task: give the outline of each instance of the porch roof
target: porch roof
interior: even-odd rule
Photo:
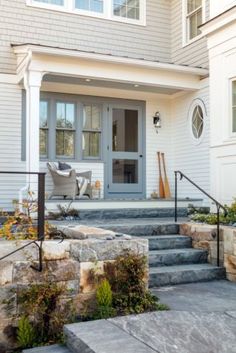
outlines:
[[[115,82],[124,84],[141,85],[144,87],[163,87],[163,94],[167,88],[174,90],[170,94],[185,90],[198,90],[201,86],[201,79],[208,76],[208,70],[202,68],[155,61],[150,61],[139,58],[123,57],[100,53],[83,51],[76,49],[62,48],[25,43],[26,44],[16,44],[12,45],[18,60],[18,67],[17,72],[19,81],[23,79],[25,72],[30,70],[40,72],[44,74],[74,77],[81,77],[110,82]]]

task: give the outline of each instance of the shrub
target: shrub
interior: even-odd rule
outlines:
[[[34,284],[25,289],[21,289],[18,293],[18,301],[20,312],[24,314],[24,319],[20,318],[21,327],[24,323],[27,326],[29,319],[36,334],[35,343],[39,344],[62,342],[63,340],[63,326],[67,323],[72,322],[74,318],[74,308],[72,300],[69,299],[62,304],[61,299],[62,296],[66,296],[67,292],[65,286],[54,283],[48,283],[44,284]]]
[[[18,323],[17,334],[17,341],[20,347],[23,348],[31,348],[34,344],[36,337],[35,331],[31,323],[30,322],[28,317],[22,316],[19,321]]]
[[[37,211],[38,207],[37,202],[35,201],[33,192],[28,191],[28,199],[23,201],[22,203],[15,202],[15,210],[13,214],[3,213],[3,214],[6,219],[1,228],[0,229],[0,238],[3,238],[7,240],[33,240],[37,239],[38,235],[38,229],[37,224],[34,220],[32,216]],[[50,238],[51,233],[54,228],[48,224],[50,223],[45,222],[45,237]]]
[[[113,296],[110,284],[107,279],[104,279],[98,287],[96,292],[97,312],[97,318],[104,319],[114,316],[114,310],[112,306],[112,302]]]
[[[229,208],[229,206],[225,206],[227,212],[226,216],[225,214],[221,212],[220,215],[220,224],[231,225],[235,223],[236,223],[236,199]],[[212,225],[216,225],[217,223],[217,215],[214,213],[205,214],[201,213],[195,213],[189,218],[192,220],[196,222],[206,223]]]
[[[147,276],[147,260],[145,256],[128,251],[124,251],[122,255],[118,256],[114,263],[107,266],[106,271],[107,277],[110,281],[113,293],[113,306],[118,314],[122,315],[142,313],[148,311],[159,310],[158,298],[151,294],[151,292],[147,290],[145,279]]]

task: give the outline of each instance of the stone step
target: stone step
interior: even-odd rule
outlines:
[[[86,220],[93,219],[91,220],[100,219],[111,219],[132,218],[174,218],[174,214],[175,212],[174,207],[167,207],[145,208],[122,208],[113,209],[111,208],[107,209],[103,209],[99,208],[99,203],[97,209],[89,209],[87,210],[79,208],[80,210],[79,215],[82,220],[88,219]],[[187,217],[187,207],[179,207],[178,210],[178,217]]]
[[[69,349],[74,353],[118,353],[122,352],[127,353],[154,353],[158,351],[154,350],[147,345],[126,332],[121,328],[114,324],[109,320],[97,320],[93,321],[67,325],[64,328],[64,332]]]
[[[56,345],[50,345],[52,346],[47,346],[34,348],[21,351],[23,352],[21,353],[71,353],[71,352],[66,346]]]
[[[190,265],[181,265],[160,267],[156,267],[150,268],[149,273],[149,287],[151,288],[170,285],[182,284],[187,283],[202,282],[221,279],[225,278],[225,268],[218,267],[208,264],[192,264]]]
[[[144,236],[165,235],[169,235],[178,234],[179,232],[179,225],[174,223],[158,223],[158,220],[155,219],[154,222],[150,222],[143,220],[142,221],[142,222],[127,220],[123,219],[125,220],[120,220],[115,224],[112,223],[110,224],[105,222],[100,226],[104,229],[108,229],[118,233],[121,233],[136,236]]]
[[[155,250],[174,249],[191,248],[192,246],[192,241],[191,237],[173,234],[168,234],[170,235],[147,236],[143,236],[143,238],[148,240],[149,242],[149,250]]]
[[[153,250],[149,251],[149,265],[150,267],[161,266],[169,266],[185,264],[206,263],[207,261],[208,252],[205,250],[195,249],[191,248],[189,249],[173,249],[157,250]]]

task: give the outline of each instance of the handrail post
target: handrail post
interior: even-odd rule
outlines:
[[[44,240],[45,224],[45,174],[41,173],[39,173],[38,176],[38,240]]]
[[[217,210],[217,266],[220,267],[220,206],[216,204]]]
[[[175,170],[175,222],[177,222],[178,218],[178,213],[177,208],[178,204],[177,206],[178,200],[177,201],[178,193],[178,184],[177,173]]]

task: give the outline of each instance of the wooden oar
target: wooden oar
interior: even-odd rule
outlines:
[[[164,187],[163,179],[162,178],[161,167],[160,152],[157,152],[158,161],[159,173],[159,197],[161,198],[165,198]]]
[[[171,195],[169,183],[166,171],[165,158],[164,153],[161,153],[162,157],[163,164],[164,174],[164,188],[165,198],[171,198]]]

